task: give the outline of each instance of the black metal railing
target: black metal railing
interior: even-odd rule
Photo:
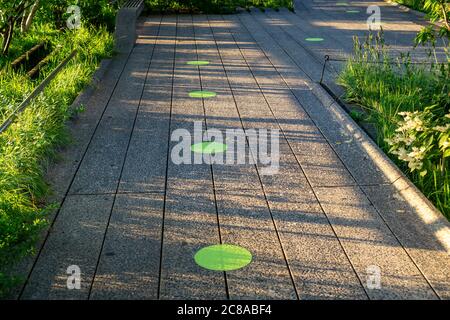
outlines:
[[[56,76],[67,64],[77,53],[77,50],[75,50],[66,58],[46,77],[30,94],[8,117],[0,126],[0,134],[6,131],[14,122],[18,115],[20,115],[27,107],[46,87]]]

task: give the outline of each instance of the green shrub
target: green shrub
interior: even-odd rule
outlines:
[[[37,19],[45,23],[54,23],[58,29],[66,27],[66,22],[70,15],[67,12],[67,8],[71,5],[79,5],[81,12],[81,18],[83,23],[88,26],[106,26],[109,31],[113,31],[115,24],[115,17],[118,7],[118,2],[113,3],[108,0],[47,0],[42,4],[41,9],[38,14]]]
[[[450,219],[450,190],[449,163],[445,160],[450,154],[450,93],[450,63],[437,64],[432,54],[428,65],[412,64],[408,54],[396,59],[390,57],[384,45],[382,34],[376,36],[370,35],[362,45],[355,37],[355,55],[349,60],[338,81],[346,88],[345,100],[361,105],[366,110],[369,116],[368,121],[374,124],[377,129],[377,142],[397,163],[412,180],[424,193],[446,216]]]

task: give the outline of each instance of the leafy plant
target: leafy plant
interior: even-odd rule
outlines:
[[[438,38],[443,39],[450,39],[450,6],[447,0],[425,0],[423,4],[423,8],[426,12],[431,22],[435,22],[439,20],[442,22],[442,26],[440,26],[437,31],[434,25],[430,25],[423,28],[418,34],[415,39],[416,45],[420,44],[431,43],[434,47]]]
[[[428,191],[428,195],[444,212],[448,214],[450,209],[450,195],[448,191],[450,186],[449,165],[447,158],[450,157],[450,114],[445,114],[442,106],[434,105],[427,107],[422,111],[406,112],[400,112],[399,115],[403,118],[397,122],[397,128],[391,138],[385,138],[390,147],[389,152],[407,164],[410,174],[414,177],[414,181],[423,189]]]
[[[413,64],[408,54],[397,57],[390,56],[383,39],[383,33],[370,34],[362,44],[358,38],[354,39],[354,55],[348,62],[338,80],[346,89],[345,99],[349,102],[355,103],[366,109],[368,117],[364,120],[376,126],[377,142],[424,193],[446,216],[450,219],[450,186],[449,165],[447,159],[450,154],[450,93],[450,60],[439,64],[430,56],[427,64]]]

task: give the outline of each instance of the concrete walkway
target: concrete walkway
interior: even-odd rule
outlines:
[[[351,54],[351,35],[355,33],[352,26],[366,20],[365,7],[370,1],[360,2],[362,13],[346,16],[346,22],[339,21],[341,14],[332,1],[302,1],[297,13],[266,11],[223,16],[209,15],[152,16],[140,19],[137,42],[130,56],[116,56],[86,106],[86,110],[71,127],[75,142],[62,154],[67,160],[50,170],[49,177],[55,187],[55,197],[62,205],[35,261],[20,299],[101,299],[124,298],[147,299],[429,299],[450,298],[449,224],[422,198],[409,199],[416,190],[405,182],[402,176],[317,84],[323,53]],[[266,175],[261,164],[174,164],[170,154],[177,141],[170,141],[175,129],[193,130],[194,121],[203,122],[203,129],[280,129],[280,165],[278,174]],[[207,270],[197,265],[193,257],[200,248],[217,243],[235,244],[248,249],[254,255],[251,264],[239,270],[224,272]],[[385,15],[401,21],[388,36],[398,40],[396,51],[408,43],[418,25],[408,21],[416,18],[388,5]],[[67,290],[67,267],[77,264],[81,271],[81,289]],[[198,99],[188,96],[194,90],[215,91],[217,97]],[[371,285],[374,268],[381,271],[381,287]],[[186,63],[195,60],[209,60],[209,65],[197,67]],[[318,43],[305,42],[305,37],[322,37],[325,41]]]

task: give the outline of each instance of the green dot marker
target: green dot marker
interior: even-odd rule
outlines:
[[[360,11],[358,10],[349,10],[345,11],[348,13],[353,13],[351,14],[356,13],[360,13]]]
[[[194,257],[195,262],[200,266],[204,268],[209,270],[220,271],[228,271],[240,269],[248,265],[252,260],[252,254],[246,249],[242,247],[234,245],[226,244],[222,244],[220,245],[214,245],[203,248],[196,253]]]
[[[324,40],[323,38],[317,38],[314,37],[310,38],[306,38],[305,40],[309,42],[320,42]]]
[[[191,91],[190,93],[189,91],[189,96],[193,98],[208,98],[215,97],[217,94],[215,92],[209,91]]]
[[[225,152],[228,148],[226,144],[218,143],[213,141],[211,142],[206,141],[208,142],[203,142],[191,145],[191,151],[195,153],[208,154],[212,154],[221,153]]]
[[[190,65],[198,66],[207,65],[209,64],[209,61],[200,60],[196,60],[194,61],[188,61],[187,64]]]

